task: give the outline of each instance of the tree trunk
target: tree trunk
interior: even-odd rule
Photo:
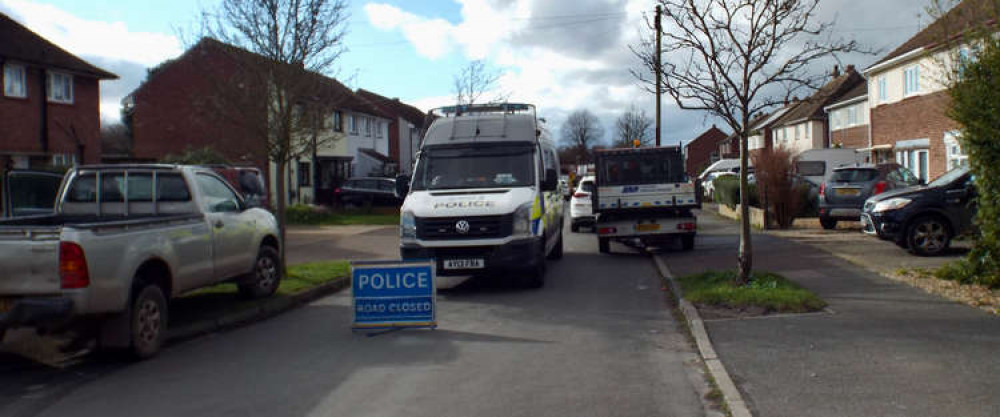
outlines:
[[[747,133],[745,127],[739,135],[740,153],[740,173],[739,177],[740,183],[740,236],[737,285],[744,285],[749,282],[752,268],[752,247],[750,229],[750,223],[748,189],[748,181],[747,177],[748,167],[748,154]],[[747,126],[748,120],[744,117],[743,126]]]
[[[288,162],[283,158],[279,158],[275,161],[277,174],[275,176],[277,182],[276,187],[277,199],[276,204],[277,211],[276,215],[279,229],[279,236],[280,258],[282,261],[282,266],[286,266],[286,260],[285,256],[286,250],[286,193],[285,172]]]

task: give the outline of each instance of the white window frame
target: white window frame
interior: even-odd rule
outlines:
[[[915,149],[909,149],[896,151],[896,162],[902,166],[908,169],[918,178],[924,181],[925,183],[929,181],[929,172],[930,168],[929,151],[927,148],[919,148]],[[921,158],[922,154],[927,162],[922,168],[921,166]]]
[[[74,82],[73,75],[68,73],[55,71],[46,71],[47,81],[47,94],[49,102],[68,104],[72,104],[74,100]],[[56,86],[62,83],[60,90],[62,90],[57,92]]]
[[[370,137],[372,136],[371,127],[371,119],[368,117],[362,117],[362,129],[365,137]]]
[[[382,126],[382,122],[376,120],[375,123],[375,137],[377,138],[381,138],[383,137]]]
[[[847,110],[847,127],[852,127],[858,125],[858,111],[857,106],[850,106]]]
[[[904,96],[910,96],[918,94],[921,92],[920,81],[920,66],[917,64],[908,67],[904,69]]]
[[[19,98],[27,98],[27,90],[26,67],[23,65],[9,63],[5,63],[3,67],[3,78],[4,94],[6,97]],[[14,84],[13,80],[19,80],[20,84]],[[17,77],[13,77],[14,73],[16,73]]]
[[[943,139],[946,151],[946,159],[947,163],[946,170],[950,170],[962,166],[968,165],[968,155],[962,148],[959,139],[960,131],[950,131],[945,133]]]
[[[877,80],[878,100],[881,104],[888,101],[888,84],[886,75],[880,75]]]
[[[794,137],[796,141],[800,140],[801,136],[801,125],[797,124],[794,128],[795,129],[795,133]]]
[[[355,115],[351,114],[348,119],[349,124],[348,129],[349,127],[349,133],[357,135],[358,134],[357,119]]]
[[[77,159],[75,154],[52,154],[52,165],[57,167],[74,166],[77,164]]]

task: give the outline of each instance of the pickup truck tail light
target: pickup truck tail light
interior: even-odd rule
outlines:
[[[576,192],[573,196],[573,197],[578,198],[582,198],[589,197],[590,195],[590,193],[584,192]]]
[[[59,264],[62,289],[74,289],[89,287],[89,273],[83,249],[79,244],[72,242],[60,242],[59,251]]]
[[[882,193],[886,191],[887,185],[888,184],[884,181],[878,181],[874,186],[873,195],[877,195]]]

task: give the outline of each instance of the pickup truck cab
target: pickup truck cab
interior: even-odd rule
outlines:
[[[225,180],[209,168],[169,165],[103,165],[78,167],[68,171],[60,187],[54,214],[0,221],[0,319],[0,335],[10,327],[34,327],[45,332],[97,327],[100,347],[127,349],[139,359],[154,355],[162,344],[168,323],[170,298],[188,291],[226,281],[238,282],[241,293],[254,298],[274,294],[282,275],[277,223],[271,212],[249,207]]]
[[[524,285],[535,288],[544,286],[545,259],[559,259],[562,255],[563,196],[558,183],[559,161],[554,143],[539,123],[533,105],[505,103],[494,105],[459,106],[433,110],[440,115],[429,128],[422,142],[412,180],[404,177],[397,179],[398,193],[406,196],[401,209],[401,258],[406,259],[436,259],[438,276],[465,276],[493,272],[507,272]]]

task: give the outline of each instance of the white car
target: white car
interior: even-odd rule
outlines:
[[[595,189],[596,185],[594,176],[588,176],[581,179],[579,183],[576,191],[571,198],[570,203],[571,231],[578,232],[581,226],[593,227],[594,223],[594,218],[592,210],[592,206],[591,195]]]
[[[722,176],[730,175],[734,176],[738,175],[734,173],[726,171],[719,171],[715,172],[712,172],[705,175],[702,181],[702,186],[704,193],[704,197],[714,197],[714,180]]]

